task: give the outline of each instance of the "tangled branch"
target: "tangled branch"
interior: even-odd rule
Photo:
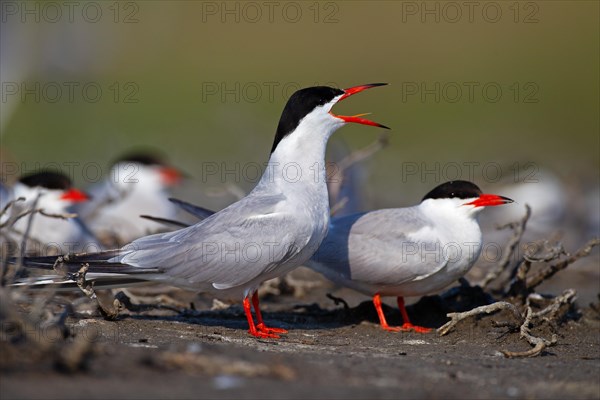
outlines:
[[[502,301],[487,305],[481,306],[466,312],[458,313],[450,313],[446,316],[452,319],[441,327],[436,330],[442,336],[443,336],[450,332],[460,321],[473,316],[484,314],[491,314],[501,310],[507,310],[511,311],[515,318],[519,321],[522,319],[521,314],[517,307],[511,303]]]
[[[528,221],[531,215],[531,207],[527,204],[525,204],[526,212],[524,216],[518,221],[512,222],[498,227],[499,230],[509,228],[513,230],[513,235],[509,240],[502,254],[504,255],[502,259],[496,265],[485,277],[479,284],[484,289],[488,287],[490,283],[498,278],[507,268],[518,245],[521,241]]]
[[[590,254],[594,247],[600,245],[600,238],[594,238],[589,241],[572,255],[568,255],[567,258],[560,262],[550,265],[527,280],[527,288],[531,290],[538,286],[543,282],[581,258],[588,256]]]

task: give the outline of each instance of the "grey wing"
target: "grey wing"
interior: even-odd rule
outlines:
[[[191,286],[199,286],[209,284],[218,289],[224,289],[245,284],[262,275],[271,272],[278,266],[297,255],[304,244],[297,242],[297,235],[280,229],[297,216],[278,210],[278,205],[286,199],[281,195],[273,196],[247,197],[204,220],[187,228],[168,233],[153,235],[138,239],[126,247],[130,251],[118,261],[135,266],[146,267],[157,267],[167,276],[179,281],[185,280]]]
[[[415,207],[410,208],[381,210],[349,216],[333,220],[327,237],[324,241],[313,259],[327,268],[329,273],[336,273],[344,278],[375,285],[390,286],[423,279],[441,270],[447,263],[440,250],[441,242],[432,236],[431,223],[420,215]]]

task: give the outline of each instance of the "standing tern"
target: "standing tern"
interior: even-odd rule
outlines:
[[[423,296],[440,290],[466,274],[480,255],[482,244],[482,234],[476,216],[487,206],[496,206],[514,202],[509,198],[491,194],[483,194],[475,184],[465,181],[452,181],[440,185],[429,192],[418,205],[405,208],[376,210],[332,219],[328,234],[307,265],[334,282],[353,289],[372,297],[382,328],[389,331],[412,330],[424,333],[430,329],[411,324],[404,305],[404,296]],[[396,296],[404,324],[400,327],[393,327],[388,325],[381,306],[381,296]]]
[[[268,165],[256,187],[244,198],[192,226],[171,232],[142,237],[117,250],[91,254],[65,256],[62,264],[75,273],[82,263],[89,263],[89,273],[108,273],[116,279],[131,278],[161,282],[193,290],[241,296],[251,335],[263,338],[276,338],[287,330],[266,327],[260,312],[257,290],[261,282],[281,276],[306,262],[313,254],[326,236],[330,217],[324,159],[327,140],[337,130],[348,122],[388,128],[358,116],[343,116],[332,113],[331,108],[340,101],[352,95],[383,84],[367,84],[343,90],[324,86],[301,89],[292,95],[285,106],[278,125]],[[52,268],[56,258],[25,258],[24,265]],[[257,323],[253,319],[250,306],[254,307]]]

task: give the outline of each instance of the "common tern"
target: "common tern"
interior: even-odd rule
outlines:
[[[330,111],[336,103],[352,95],[383,84],[367,84],[343,90],[324,86],[305,88],[294,93],[287,102],[278,125],[268,165],[258,184],[247,196],[192,226],[171,232],[142,237],[117,250],[89,254],[64,256],[61,263],[71,272],[77,272],[82,263],[87,263],[91,274],[103,273],[110,274],[104,282],[108,287],[112,280],[134,279],[160,282],[197,291],[223,294],[242,297],[250,335],[264,338],[276,338],[287,330],[266,327],[260,312],[257,290],[261,282],[280,276],[305,263],[317,249],[326,235],[330,219],[324,160],[327,141],[336,130],[348,123],[387,127],[363,118],[364,114],[352,116],[337,115]],[[45,257],[24,259],[24,265],[52,268],[57,258]],[[257,321],[255,325],[251,311],[253,305]]]
[[[465,181],[451,181],[438,186],[425,195],[420,204],[406,208],[384,209],[351,215],[332,219],[328,233],[318,250],[306,265],[336,283],[356,290],[372,297],[382,328],[389,331],[411,330],[427,332],[428,328],[412,325],[404,305],[404,296],[421,296],[433,293],[447,286],[467,273],[480,255],[482,244],[482,234],[477,219],[478,214],[486,207],[513,203],[512,199],[492,194],[484,194],[475,184]],[[381,307],[381,296],[395,296],[403,318],[403,325],[399,327],[389,326]]]
[[[64,174],[52,171],[41,171],[22,176],[12,187],[3,186],[2,193],[2,210],[13,200],[12,206],[7,208],[0,221],[7,224],[4,228],[8,239],[15,242],[20,243],[27,230],[30,217],[32,222],[28,232],[30,243],[27,249],[29,254],[48,255],[76,251],[98,251],[100,247],[95,237],[76,216],[67,218],[69,208],[74,205],[89,200],[89,195],[73,187],[70,178]],[[30,212],[34,206],[36,211],[31,215],[18,218],[18,214]]]

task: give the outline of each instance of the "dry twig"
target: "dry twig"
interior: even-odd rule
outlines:
[[[548,241],[543,241],[543,247],[548,250],[546,254],[536,255],[540,252],[541,246],[530,247],[519,262],[515,265],[516,273],[512,272],[514,276],[510,282],[508,288],[505,292],[507,296],[516,297],[522,303],[530,292],[527,286],[527,275],[533,262],[548,262],[560,257],[562,254],[566,254],[563,245],[559,242],[552,246],[548,246]]]
[[[559,242],[550,247],[548,241],[544,241],[543,246],[547,251],[545,254],[537,255],[540,251],[536,251],[530,254],[526,254],[522,257],[526,260],[530,262],[547,262],[552,261],[558,258],[563,255],[566,255],[563,244]]]
[[[20,272],[23,265],[23,260],[26,254],[26,251],[28,239],[32,225],[33,219],[35,215],[35,212],[33,212],[36,208],[39,200],[41,196],[40,192],[36,197],[30,209],[32,211],[27,222],[26,228],[21,241],[21,245],[19,257],[18,262],[15,268],[13,279],[16,279],[20,277]],[[11,227],[17,221],[13,221]]]
[[[445,335],[455,326],[461,321],[472,316],[483,314],[490,314],[502,310],[508,310],[512,312],[515,318],[519,321],[522,319],[521,314],[515,305],[503,301],[492,303],[493,304],[478,307],[466,312],[456,313],[450,313],[446,316],[452,319],[441,327],[437,329],[441,336]]]
[[[373,156],[376,153],[386,147],[389,143],[389,136],[387,132],[383,132],[378,138],[377,140],[363,148],[353,151],[337,163],[338,170],[336,174],[328,179],[328,189],[330,194],[331,202],[337,211],[345,205],[338,205],[343,200],[338,198],[344,181],[345,171],[353,165],[366,159]]]
[[[129,288],[123,287],[118,290],[119,292],[123,292],[127,297],[138,304],[149,304],[149,305],[158,303],[171,306],[175,312],[176,310],[187,308],[189,304],[184,303],[172,297],[165,292],[166,288],[158,288],[159,292],[153,295],[152,292],[155,288],[150,289],[146,287],[138,288],[137,293],[135,293]],[[117,289],[112,293],[118,294]]]
[[[88,283],[86,280],[86,274],[89,268],[89,264],[84,262],[76,275],[76,281],[77,285],[82,292],[90,299],[96,303],[98,310],[103,317],[108,320],[114,320],[118,315],[121,307],[119,302],[115,299],[113,311],[109,310],[102,305],[95,292],[93,287],[93,283]]]
[[[25,197],[19,197],[8,202],[5,206],[0,212],[0,217],[7,213],[8,210],[16,204],[16,203],[21,202],[26,200]],[[0,224],[0,228],[6,226],[8,221],[4,222],[6,223]]]
[[[261,284],[258,290],[258,295],[260,299],[268,295],[273,295],[278,296],[284,294],[292,294],[294,297],[299,298],[303,297],[307,292],[322,285],[321,281],[316,281],[294,278],[291,273],[287,275],[269,280]]]
[[[344,308],[345,311],[351,310],[348,304],[343,298],[337,297],[329,293],[327,293],[326,296],[327,297],[333,301],[334,301],[334,304],[337,305],[342,304]]]
[[[174,311],[178,313],[182,313],[184,311],[180,308],[176,307],[166,304],[134,304],[128,296],[123,291],[119,291],[115,296],[115,301],[120,303],[123,307],[130,311],[135,312],[142,312],[152,310],[167,310]]]
[[[498,229],[502,229],[509,228],[513,229],[513,235],[508,242],[503,253],[503,257],[492,270],[490,270],[483,280],[478,284],[483,288],[487,288],[490,283],[499,277],[509,264],[515,250],[520,242],[525,231],[526,225],[531,215],[531,207],[525,203],[526,213],[520,220],[498,227]]]
[[[4,223],[0,224],[0,228],[11,227],[19,220],[29,215],[32,215],[38,213],[47,217],[61,219],[65,220],[68,219],[75,218],[79,215],[75,213],[51,213],[47,212],[43,209],[39,208],[35,208],[35,203],[33,207],[27,210],[21,212],[7,219]],[[19,199],[26,200],[21,197],[9,203],[9,206],[12,202],[14,204]],[[4,211],[0,215],[1,216]]]
[[[79,215],[75,213],[49,213],[45,211],[42,209],[35,210],[46,217],[61,219],[64,220],[75,218]]]
[[[573,289],[566,289],[561,295],[554,298],[550,305],[540,311],[533,313],[534,318],[544,317],[545,320],[549,322],[554,320],[557,318],[559,310],[563,305],[570,304],[575,300],[576,296],[576,291]],[[527,300],[529,306],[529,303],[531,296]],[[548,313],[549,317],[545,317]]]
[[[530,357],[539,356],[546,347],[555,345],[557,342],[557,337],[554,333],[550,341],[540,337],[533,336],[530,331],[530,327],[531,321],[534,316],[531,307],[527,306],[525,318],[520,328],[520,336],[526,339],[530,344],[534,346],[532,349],[522,352],[514,352],[503,350],[502,352],[507,358]]]
[[[557,263],[551,265],[542,270],[527,280],[527,289],[531,291],[535,288],[558,272],[562,270],[579,259],[588,255],[589,255],[594,247],[600,244],[600,238],[594,238],[589,241],[572,255],[568,255],[567,258]]]
[[[517,271],[515,277],[511,280],[510,285],[506,292],[508,296],[512,296],[518,298],[520,302],[527,296],[527,290],[526,283],[527,275],[529,271],[531,266],[531,262],[526,259],[522,259],[517,265]]]
[[[214,298],[212,300],[212,304],[210,310],[213,311],[218,311],[228,309],[231,307],[231,304],[229,304],[218,299]]]

